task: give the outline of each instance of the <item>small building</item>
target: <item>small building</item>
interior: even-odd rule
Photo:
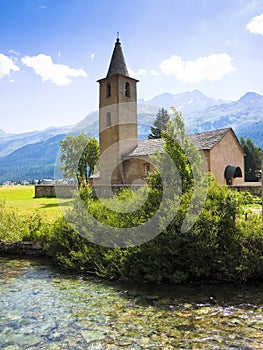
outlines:
[[[164,139],[156,139],[138,140],[137,101],[137,86],[138,80],[130,78],[119,39],[117,38],[106,77],[97,81],[100,83],[99,104],[99,134],[100,150],[101,154],[100,159],[100,173],[93,176],[90,181],[96,186],[124,186],[142,182],[149,171],[155,170],[149,155],[164,151]],[[219,184],[239,185],[244,183],[244,153],[240,144],[234,132],[230,127],[218,130],[210,131],[188,136],[192,141],[203,153],[206,163],[208,172],[211,172]]]

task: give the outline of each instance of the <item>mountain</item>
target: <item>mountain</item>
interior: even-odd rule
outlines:
[[[98,138],[99,128],[99,114],[98,109],[97,111],[93,111],[91,112],[83,119],[71,128],[70,133],[71,135],[78,134],[84,132],[90,137],[93,137]]]
[[[1,128],[0,131],[0,137],[4,137],[6,134]]]
[[[190,113],[185,116],[186,125],[187,125],[190,132],[193,133],[217,129],[227,127],[232,127],[238,136],[249,137],[260,147],[263,148],[263,136],[262,138],[263,130],[263,96],[253,92],[248,92],[239,99],[239,100],[209,107],[203,110]]]
[[[26,145],[4,157],[0,158],[0,184],[7,180],[14,181],[30,180],[48,178],[54,178],[54,166],[60,146],[60,140],[64,138],[66,134],[60,134],[41,142]]]
[[[178,94],[171,94],[165,93],[145,102],[141,100],[138,104],[138,130],[140,139],[147,138],[151,127],[159,108],[168,108],[173,105],[177,109],[182,111],[188,133],[193,133],[217,129],[227,127],[232,127],[238,137],[251,138],[254,143],[263,149],[263,96],[253,92],[249,92],[242,96],[239,100],[230,102],[209,98],[197,90]],[[8,134],[0,129],[0,183],[9,180],[19,181],[29,179],[53,178],[55,161],[59,148],[59,142],[69,133],[73,135],[84,132],[93,137],[98,137],[98,111],[94,111],[89,113],[86,117],[74,126],[68,126],[60,128],[51,128],[40,131],[18,134]]]
[[[196,89],[192,91],[176,94],[164,93],[146,101],[146,103],[156,106],[160,106],[167,109],[173,106],[179,111],[180,111],[184,114],[187,114],[205,109],[211,106],[222,104],[227,101],[219,99],[209,98],[198,90]]]
[[[53,127],[43,130],[24,133],[18,134],[8,134],[1,130],[0,131],[0,157],[7,156],[7,155],[24,146],[30,144],[34,144],[39,142],[44,141],[54,136],[61,134],[66,134],[73,126],[66,126],[64,127]]]

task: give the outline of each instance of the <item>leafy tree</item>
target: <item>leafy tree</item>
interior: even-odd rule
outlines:
[[[256,146],[250,138],[245,139],[241,137],[240,142],[243,149],[246,155],[245,158],[245,181],[257,181],[256,171],[259,171],[261,168],[261,152],[262,152],[260,148]]]
[[[153,157],[157,165],[157,171],[154,173],[149,175],[149,183],[155,187],[161,184],[162,180],[174,187],[182,189],[182,194],[192,188],[194,179],[193,178],[193,172],[195,175],[196,179],[200,180],[202,171],[201,158],[198,150],[187,136],[183,119],[181,113],[174,108],[172,108],[173,114],[167,125],[166,130],[161,131],[165,142],[164,147],[165,151],[169,157],[169,160],[163,153]],[[162,176],[160,173],[161,169]]]
[[[157,113],[155,121],[154,120],[153,125],[151,128],[151,132],[148,136],[148,139],[152,139],[161,138],[161,132],[166,129],[167,125],[169,121],[170,117],[167,111],[163,108],[159,109],[158,113]]]
[[[88,178],[93,174],[96,164],[99,158],[99,146],[98,141],[94,138],[89,138],[86,134],[82,133],[81,135],[75,136],[67,135],[65,139],[60,141],[60,145],[61,155],[60,159],[63,164],[61,168],[64,172],[66,178],[72,178],[76,177],[79,184],[87,182]]]
[[[89,138],[89,139],[82,155],[79,162],[79,170],[81,174],[85,174],[85,177],[86,183],[88,179],[94,172],[97,161],[98,161],[100,152],[99,151],[99,146],[98,141],[94,138]]]

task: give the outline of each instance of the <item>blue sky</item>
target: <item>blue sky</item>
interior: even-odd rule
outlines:
[[[238,99],[249,90],[263,95],[263,0],[131,0],[0,0],[0,128],[9,133],[23,132],[42,129],[49,127],[75,124],[85,117],[90,111],[98,108],[98,79],[105,77],[118,31],[126,60],[131,76],[140,80],[138,87],[138,98],[149,99],[164,92],[177,93],[198,89],[208,96],[227,99]]]

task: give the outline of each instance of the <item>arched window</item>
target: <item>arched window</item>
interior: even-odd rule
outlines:
[[[111,85],[109,82],[106,86],[106,97],[111,97]]]
[[[111,124],[111,116],[110,112],[107,112],[106,115],[106,126],[110,126]]]
[[[233,179],[238,177],[241,178],[242,178],[242,172],[240,167],[239,166],[235,166],[227,165],[224,172],[224,176],[226,180],[226,184],[228,185],[232,185],[233,183]]]
[[[125,84],[125,95],[126,97],[130,97],[130,85],[127,81]]]

